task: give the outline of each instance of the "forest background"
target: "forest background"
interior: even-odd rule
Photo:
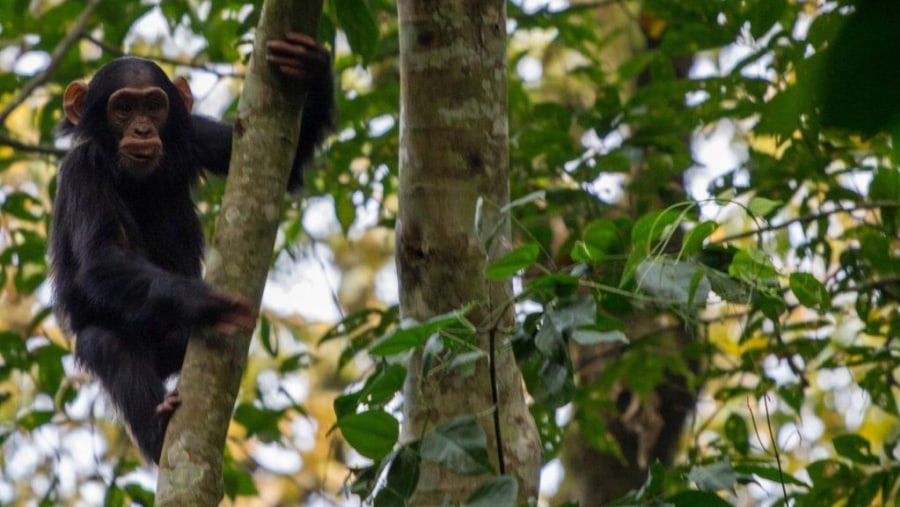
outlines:
[[[543,448],[541,503],[716,505],[893,505],[900,489],[898,395],[900,169],[900,65],[900,7],[877,1],[699,0],[509,2],[507,8],[511,223],[514,250],[484,276],[514,279],[517,320],[509,341],[519,362]],[[345,417],[363,410],[399,415],[398,378],[377,348],[398,333],[398,287],[393,252],[397,212],[400,95],[397,8],[391,0],[337,0],[326,3],[319,38],[334,49],[339,125],[308,179],[303,199],[288,199],[264,303],[225,455],[226,503],[237,505],[352,505],[386,487],[367,483],[366,468],[394,460],[390,429],[359,435]],[[109,412],[96,385],[72,363],[71,343],[53,316],[47,277],[46,242],[57,167],[68,145],[54,137],[64,87],[125,52],[155,59],[172,75],[188,75],[202,113],[228,117],[234,110],[260,2],[84,2],[7,0],[0,5],[0,425],[0,505],[118,505],[151,502],[154,480]],[[224,184],[213,178],[197,189],[198,208],[210,233]],[[444,342],[458,339],[459,316],[430,328]],[[444,359],[462,371],[484,358],[461,349]]]

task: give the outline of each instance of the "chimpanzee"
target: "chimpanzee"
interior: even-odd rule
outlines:
[[[200,277],[204,238],[190,193],[204,169],[220,175],[227,173],[231,153],[232,126],[191,113],[193,99],[187,83],[182,77],[171,81],[153,61],[133,57],[121,57],[103,66],[88,84],[74,81],[65,91],[62,132],[74,134],[74,147],[61,164],[53,212],[51,238],[51,267],[56,305],[76,337],[75,360],[100,380],[146,458],[158,463],[165,427],[179,401],[176,393],[166,393],[164,381],[181,370],[189,333],[201,326],[212,326],[226,334],[255,327],[256,314],[247,301],[204,284]],[[283,40],[269,40],[267,58],[287,80],[305,80],[309,90],[304,108],[299,142],[289,184],[292,190],[302,184],[302,170],[332,125],[334,91],[329,53],[308,36],[289,32]]]

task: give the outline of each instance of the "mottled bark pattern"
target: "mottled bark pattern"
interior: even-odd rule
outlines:
[[[398,7],[400,24],[401,80],[400,206],[397,229],[397,261],[400,278],[402,317],[421,320],[475,303],[476,307],[469,317],[479,328],[478,345],[487,352],[493,330],[501,442],[505,472],[518,478],[520,500],[536,496],[541,459],[539,438],[524,400],[521,378],[503,332],[512,326],[511,285],[486,281],[484,274],[485,264],[509,249],[509,223],[502,224],[496,237],[497,225],[504,218],[497,210],[509,200],[508,125],[507,120],[505,2],[476,0],[399,0]],[[454,371],[422,376],[421,356],[411,359],[405,390],[405,414],[402,438],[408,441],[421,437],[422,432],[457,414],[476,414],[486,431],[490,456],[496,462],[498,457],[489,363],[486,359],[476,363],[474,374],[466,377]],[[412,505],[440,505],[448,498],[455,502],[463,501],[485,478],[460,477],[437,465],[423,461],[420,479]],[[479,198],[482,202],[480,226],[475,225]]]
[[[259,304],[281,215],[282,196],[286,188],[300,126],[301,101],[297,100],[296,84],[280,79],[265,61],[265,41],[281,37],[290,30],[315,35],[322,6],[322,0],[267,0],[263,6],[254,49],[238,108],[230,170],[214,237],[206,253],[207,281]],[[222,455],[231,415],[246,363],[251,334],[245,333],[227,337],[206,332],[190,340],[179,385],[182,406],[175,412],[169,425],[161,458],[156,501],[156,506],[217,506],[223,496]]]

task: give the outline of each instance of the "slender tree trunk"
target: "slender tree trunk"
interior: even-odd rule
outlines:
[[[521,377],[504,333],[513,326],[510,283],[487,281],[484,274],[485,265],[509,249],[509,222],[499,210],[509,199],[505,2],[501,0],[399,0],[401,93],[400,206],[397,227],[397,259],[400,282],[402,317],[421,320],[472,304],[475,308],[468,316],[478,327],[477,346],[486,352],[486,359],[477,362],[473,372],[465,374],[457,370],[423,373],[421,355],[411,358],[406,384],[403,440],[410,441],[449,418],[463,414],[475,414],[488,436],[488,448],[499,471],[518,479],[520,500],[536,497],[541,457],[539,438],[524,399]],[[441,505],[445,500],[464,501],[481,480],[458,476],[436,464],[424,461],[413,505]]]
[[[299,133],[303,96],[299,100],[295,82],[286,85],[276,79],[265,59],[265,41],[294,30],[315,36],[323,0],[266,0],[264,4],[251,60],[238,107],[231,164],[226,189],[213,240],[207,252],[207,281],[232,293],[242,295],[259,306],[281,215],[282,197],[285,191]],[[247,358],[251,333],[225,337],[206,331],[193,338],[189,344],[179,384],[182,403],[169,424],[160,462],[156,506],[217,506],[223,495],[222,466],[226,435]]]

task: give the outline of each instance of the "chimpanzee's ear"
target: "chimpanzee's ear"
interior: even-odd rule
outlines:
[[[63,101],[63,108],[67,117],[72,124],[77,125],[80,119],[85,98],[88,92],[88,85],[82,81],[75,81],[68,85],[64,92]]]
[[[191,112],[193,107],[194,101],[193,96],[191,90],[187,81],[184,77],[179,76],[174,79],[173,82],[178,89],[182,99],[188,112]]]

